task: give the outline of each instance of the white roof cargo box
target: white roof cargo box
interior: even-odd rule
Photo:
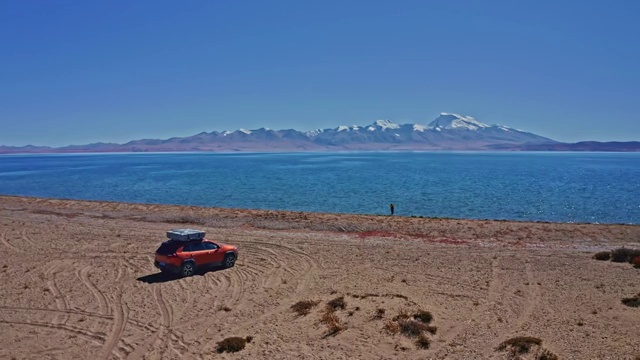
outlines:
[[[167,232],[167,237],[172,240],[179,241],[202,240],[205,236],[205,232],[200,230],[192,229],[173,229]]]

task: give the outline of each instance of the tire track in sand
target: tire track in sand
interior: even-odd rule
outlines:
[[[111,310],[108,302],[105,296],[90,280],[88,275],[93,266],[88,265],[84,267],[76,272],[76,274],[83,283],[92,293],[96,299],[98,303],[98,313],[100,314],[107,315],[111,313]]]
[[[22,325],[38,327],[50,329],[59,330],[70,332],[91,342],[98,345],[102,346],[105,336],[104,334],[92,332],[81,328],[69,325],[56,324],[46,323],[27,321],[15,321],[1,320],[0,318],[0,323],[15,325]]]
[[[113,311],[114,320],[111,333],[106,340],[100,358],[105,360],[109,359],[121,338],[128,321],[129,309],[122,301],[123,285],[122,281],[124,276],[123,266],[118,266],[118,275],[115,282],[119,284],[114,297],[114,313]]]
[[[171,329],[173,322],[173,306],[165,300],[162,291],[160,284],[155,285],[152,293],[154,297],[160,313],[160,324],[159,328],[151,338],[133,351],[128,357],[128,359],[141,359],[148,354],[157,352],[153,358],[163,358],[164,356],[171,347],[172,336],[171,338]]]
[[[526,326],[530,319],[532,314],[540,300],[541,295],[540,292],[540,286],[535,280],[531,266],[530,260],[526,262],[525,267],[527,279],[527,295],[525,300],[525,304],[522,316],[518,320],[517,326],[517,330],[521,330]]]
[[[47,282],[47,286],[54,297],[55,304],[57,309],[62,312],[54,317],[53,325],[66,324],[69,318],[69,313],[68,315],[69,307],[68,302],[63,294],[58,287],[55,280],[56,271],[60,266],[61,265],[58,263],[51,266],[45,271],[45,275],[48,277]]]
[[[23,251],[10,243],[8,241],[6,237],[6,233],[0,233],[0,242],[3,244],[12,251],[18,252],[22,252]]]

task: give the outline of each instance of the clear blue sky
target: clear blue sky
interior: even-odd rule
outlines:
[[[385,117],[397,123],[428,123],[442,111],[461,113],[489,123],[500,123],[564,141],[595,140],[640,140],[640,1],[487,1],[303,1],[253,1],[231,0],[183,1],[65,1],[7,0],[0,2],[0,145],[62,145],[190,135],[203,131],[265,127],[307,130],[353,124],[364,125]]]

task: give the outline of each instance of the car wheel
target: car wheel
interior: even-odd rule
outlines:
[[[185,262],[182,266],[180,272],[181,275],[185,277],[187,277],[192,276],[195,272],[195,264],[192,262]]]
[[[223,263],[223,267],[225,268],[229,268],[234,266],[235,265],[236,257],[234,254],[227,254],[224,259]]]

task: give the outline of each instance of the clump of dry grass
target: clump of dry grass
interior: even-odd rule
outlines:
[[[429,325],[433,320],[433,316],[430,312],[422,310],[415,311],[411,316],[407,310],[402,309],[391,321],[386,322],[383,328],[386,331],[391,334],[395,334],[400,333],[408,337],[416,338],[415,343],[418,348],[424,349],[428,349],[430,345],[430,339],[428,338],[428,334],[436,335],[437,327]]]
[[[497,350],[505,350],[508,348],[512,349],[513,353],[520,354],[528,353],[533,345],[541,346],[542,340],[538,338],[532,337],[515,337],[504,341],[499,346],[498,344]]]
[[[393,321],[390,321],[386,322],[383,328],[386,331],[391,334],[397,334],[400,330],[400,326],[397,322]]]
[[[424,349],[428,349],[430,346],[430,341],[428,337],[423,334],[423,335],[418,336],[418,337],[415,342],[416,346],[419,348]]]
[[[298,302],[291,306],[291,309],[295,312],[300,316],[305,316],[309,314],[312,308],[319,304],[319,301],[305,300]]]
[[[243,350],[248,342],[251,342],[253,338],[252,336],[249,336],[245,338],[237,337],[230,337],[223,340],[217,343],[217,352],[221,353],[226,352],[237,352]]]
[[[640,307],[640,293],[630,298],[623,298],[622,301],[623,304],[630,307]]]
[[[333,310],[329,307],[327,307],[320,321],[327,326],[327,332],[325,333],[325,337],[333,336],[339,332],[346,329],[346,326],[343,325],[338,317]]]
[[[376,312],[373,317],[374,319],[379,320],[383,318],[386,312],[387,311],[383,308],[378,308],[376,311]]]
[[[422,322],[411,319],[405,319],[398,322],[400,328],[400,332],[405,335],[409,337],[415,337],[424,333],[422,332],[428,331],[428,326]]]
[[[327,325],[327,331],[324,336],[325,337],[333,336],[342,331],[346,329],[346,326],[342,323],[338,317],[335,312],[339,309],[343,310],[346,309],[346,303],[344,299],[344,295],[333,299],[328,302],[326,306],[325,310],[320,320],[321,323]]]
[[[417,320],[425,324],[430,324],[433,319],[433,315],[428,311],[420,310],[414,314],[413,317]]]
[[[537,360],[558,360],[558,356],[546,349],[543,349],[538,355],[536,359]]]
[[[334,311],[338,309],[342,309],[342,310],[346,309],[346,303],[344,299],[344,296],[340,296],[329,301],[327,305],[334,310]]]

